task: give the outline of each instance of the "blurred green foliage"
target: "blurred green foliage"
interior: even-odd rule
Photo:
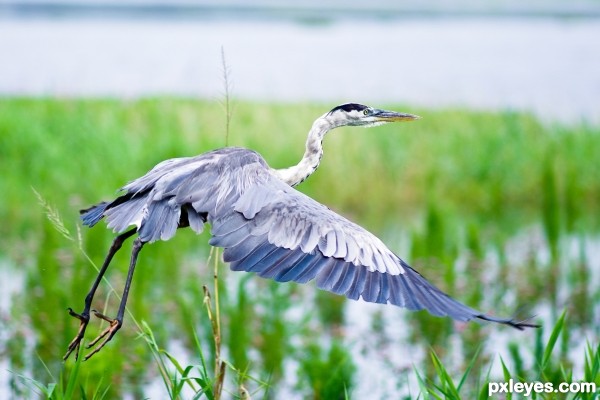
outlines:
[[[492,333],[500,330],[495,325],[461,324],[426,314],[379,308],[371,315],[349,315],[347,302],[339,297],[294,284],[280,285],[244,274],[231,274],[222,266],[219,284],[223,329],[224,358],[229,364],[229,395],[240,398],[244,386],[256,398],[276,398],[278,390],[293,383],[295,393],[310,398],[351,398],[361,385],[357,352],[374,363],[383,359],[387,368],[393,369],[397,388],[406,388],[406,374],[393,355],[435,351],[436,358],[424,357],[419,370],[421,389],[477,394],[500,350],[511,374],[534,379],[530,371],[543,371],[546,379],[564,378],[573,368],[573,359],[586,357],[584,373],[597,381],[598,343],[595,339],[583,353],[579,344],[599,335],[600,290],[595,287],[591,256],[600,223],[600,129],[583,123],[575,127],[544,124],[527,114],[412,109],[405,106],[376,104],[381,107],[420,114],[424,119],[414,123],[390,125],[367,131],[343,127],[325,139],[325,156],[319,170],[298,189],[378,234],[395,251],[437,285],[473,307],[499,315],[510,314],[524,304],[541,310],[545,330],[536,333],[504,332],[502,344],[495,343]],[[84,364],[60,361],[78,325],[64,310],[70,306],[78,310],[96,272],[114,235],[103,227],[81,230],[77,210],[114,196],[115,190],[166,158],[193,155],[225,145],[226,113],[217,102],[169,98],[133,100],[0,99],[0,221],[0,253],[10,274],[23,276],[23,290],[13,296],[10,315],[0,315],[0,337],[8,336],[0,354],[10,365],[12,395],[63,398],[76,392],[75,398],[118,398],[128,394],[140,399],[159,374],[174,383],[168,392],[182,399],[188,378],[202,386],[215,378],[207,362],[215,356],[211,325],[206,316],[202,285],[213,285],[212,267],[208,267],[208,231],[198,236],[185,229],[169,242],[144,247],[135,277],[124,327],[102,353]],[[277,169],[298,162],[310,122],[334,105],[237,103],[233,105],[229,144],[258,150]],[[126,271],[129,247],[125,246],[112,265],[96,297],[95,307],[110,315],[116,310]],[[545,332],[556,324],[565,308],[570,317],[560,323],[560,341],[549,349]],[[170,378],[163,361],[155,355],[169,353],[182,367],[176,380]],[[369,320],[371,328],[361,341],[354,337],[357,320]],[[152,332],[151,350],[139,337],[143,320]],[[400,324],[407,333],[403,342],[388,330]],[[90,338],[103,327],[95,320],[88,330]],[[466,382],[458,389],[449,383],[464,374]],[[55,212],[53,221],[46,215],[49,208]],[[47,204],[42,206],[32,187]]]

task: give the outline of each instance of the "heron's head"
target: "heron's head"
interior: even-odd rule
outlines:
[[[416,115],[385,110],[370,107],[365,105],[353,103],[348,103],[335,107],[325,115],[335,126],[358,126],[369,127],[381,125],[387,123],[401,121],[411,121],[421,118]]]

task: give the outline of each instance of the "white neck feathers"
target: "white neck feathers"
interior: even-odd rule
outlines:
[[[322,141],[326,133],[338,126],[329,118],[329,114],[327,113],[316,120],[309,132],[306,143],[306,148],[303,157],[297,165],[288,168],[272,170],[275,175],[291,186],[297,185],[310,176],[318,168],[323,152]]]

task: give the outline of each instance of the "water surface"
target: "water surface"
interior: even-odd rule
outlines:
[[[200,19],[196,20],[150,19],[125,20],[100,18],[70,19],[5,19],[0,21],[0,52],[6,60],[0,63],[0,95],[133,97],[165,94],[221,99],[223,91],[221,48],[225,50],[234,96],[249,99],[271,101],[317,101],[329,104],[350,101],[381,103],[400,103],[431,107],[461,106],[479,109],[514,109],[534,112],[550,120],[598,120],[600,113],[600,27],[600,19],[516,18],[425,18],[378,20],[342,19],[316,24],[302,24],[287,20]]]

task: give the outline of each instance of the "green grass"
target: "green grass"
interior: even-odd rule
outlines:
[[[585,125],[574,127],[545,127],[528,115],[516,114],[469,113],[455,110],[433,111],[407,109],[423,116],[419,122],[387,126],[365,131],[358,128],[343,128],[325,139],[325,155],[321,169],[301,187],[304,191],[344,211],[379,225],[390,215],[406,217],[422,210],[422,204],[430,199],[439,202],[443,199],[443,212],[453,215],[513,221],[517,217],[528,218],[525,222],[538,221],[542,214],[549,225],[556,219],[547,208],[556,203],[563,208],[558,222],[575,231],[582,225],[598,227],[598,170],[593,162],[600,157],[597,129]],[[0,209],[2,236],[30,235],[41,222],[30,187],[35,188],[64,215],[74,216],[77,208],[114,194],[116,189],[165,158],[193,155],[225,145],[226,116],[220,104],[178,99],[151,99],[132,102],[111,100],[60,100],[0,99],[0,165],[6,173],[0,187],[6,198]],[[306,133],[312,120],[329,106],[249,104],[239,102],[234,105],[229,144],[258,150],[274,168],[286,166],[301,158]],[[369,201],[355,194],[364,190],[369,196]],[[347,184],[346,176],[353,176],[352,185]]]
[[[127,393],[143,399],[148,382],[159,380],[170,398],[218,398],[218,389],[227,397],[275,398],[282,387],[304,398],[331,398],[331,392],[351,399],[365,384],[357,354],[391,372],[397,392],[436,398],[474,398],[484,392],[487,380],[522,379],[598,381],[598,324],[593,320],[600,310],[600,290],[591,284],[598,276],[592,267],[600,219],[600,132],[599,127],[546,125],[525,114],[416,109],[398,105],[378,106],[420,114],[423,120],[371,129],[343,128],[327,136],[322,167],[299,189],[378,234],[384,241],[431,280],[470,305],[500,315],[510,314],[522,305],[530,306],[521,313],[540,313],[543,330],[521,333],[489,324],[458,326],[447,320],[401,310],[365,316],[371,327],[365,337],[356,340],[347,302],[309,286],[274,283],[219,267],[219,280],[215,288],[206,232],[199,237],[183,230],[172,241],[146,246],[140,256],[124,327],[103,351],[86,363],[60,362],[78,323],[66,314],[67,306],[78,310],[114,235],[102,226],[90,230],[80,228],[77,210],[114,195],[116,189],[165,158],[194,155],[224,145],[228,123],[229,144],[257,149],[273,167],[289,166],[301,157],[306,133],[312,121],[333,105],[234,103],[230,122],[221,104],[185,99],[159,98],[133,101],[101,100],[0,99],[0,183],[1,255],[15,272],[24,276],[25,288],[14,296],[10,312],[0,317],[0,355],[10,366],[10,385],[14,397],[71,398],[118,398]],[[125,246],[113,263],[93,303],[109,315],[115,313],[126,270],[129,247]],[[436,356],[419,358],[414,372],[392,355],[417,353],[418,349]],[[397,338],[388,330],[399,325],[407,332],[407,340]],[[103,327],[95,320],[88,329],[88,340]],[[216,305],[220,308],[219,334],[215,334]],[[212,295],[212,308],[207,308],[204,285]]]
[[[567,313],[563,312],[552,328],[551,332],[546,342],[539,347],[539,351],[534,354],[535,360],[531,368],[525,372],[510,368],[501,357],[499,361],[502,367],[502,375],[501,379],[491,377],[492,362],[487,368],[478,371],[473,368],[478,358],[478,353],[474,356],[466,368],[462,376],[455,378],[450,374],[443,363],[434,351],[430,353],[433,365],[436,371],[435,378],[427,381],[416,369],[420,389],[424,399],[453,399],[474,398],[485,399],[490,398],[490,393],[499,398],[522,398],[522,393],[495,393],[490,390],[490,382],[524,382],[529,383],[536,382],[551,383],[553,388],[559,388],[560,383],[583,382],[594,383],[599,390],[591,393],[586,391],[568,393],[557,395],[554,391],[544,390],[531,394],[531,398],[548,399],[562,398],[567,399],[597,399],[600,392],[600,346],[592,347],[589,343],[585,349],[584,360],[584,375],[578,379],[572,375],[572,370],[563,363],[557,363],[555,359],[555,349],[560,335],[565,333],[567,326],[565,322]],[[469,387],[467,383],[472,375],[476,375],[474,387]]]

